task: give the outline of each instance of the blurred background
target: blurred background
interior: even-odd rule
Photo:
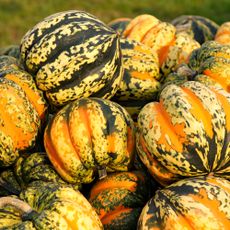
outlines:
[[[170,21],[180,15],[190,14],[191,15],[200,15],[208,18],[219,24],[230,20],[230,0],[147,0],[80,0],[41,0],[37,1],[31,0],[0,0],[0,47],[15,44],[19,44],[22,36],[38,22],[44,18],[54,13],[62,11],[75,9],[78,10],[83,10],[96,16],[103,22],[107,23],[114,19],[121,17],[125,17],[132,18],[141,14],[151,14],[163,21]]]

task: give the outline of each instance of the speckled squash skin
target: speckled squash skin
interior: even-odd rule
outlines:
[[[163,189],[157,191],[154,197],[150,199],[143,209],[138,222],[138,230],[156,230],[167,229],[174,230],[183,229],[190,230],[197,229],[220,230],[228,230],[230,225],[230,214],[229,210],[230,204],[230,185],[229,181],[222,178],[214,177],[201,177],[185,179],[175,183]]]
[[[78,191],[69,186],[52,183],[38,181],[32,183],[27,189],[20,193],[20,199],[28,204],[33,209],[26,213],[21,213],[17,208],[10,205],[5,206],[4,209],[0,209],[0,229],[30,230],[32,229],[37,230],[62,230],[73,229],[90,230],[94,229],[96,230],[103,229],[103,227],[98,216],[95,211],[84,196]],[[16,201],[15,203],[16,207],[18,204]],[[1,197],[0,202],[1,204]]]
[[[37,112],[42,122],[44,123],[47,115],[47,111],[48,105],[43,95],[42,91],[38,89],[32,76],[24,70],[11,68],[10,66],[7,67],[10,67],[5,70],[0,71],[0,77],[4,77],[4,78],[14,82],[22,88],[22,89],[25,93],[28,99],[34,108]]]
[[[128,172],[112,173],[103,179],[96,182],[93,186],[90,192],[89,199],[88,199],[91,204],[95,209],[98,214],[103,225],[104,229],[115,230],[132,230],[137,228],[137,222],[141,211],[144,206],[151,196],[150,189],[150,184],[146,176],[143,172],[139,171],[132,171]]]
[[[196,15],[180,15],[170,22],[176,27],[177,32],[181,32],[183,31],[191,35],[197,41],[201,44],[205,42],[210,40],[214,40],[215,35],[219,27],[217,23],[210,19],[202,16]]]
[[[174,45],[170,46],[167,56],[164,62],[162,63],[161,68],[161,72],[164,76],[165,77],[171,72],[176,70],[179,65],[183,63],[188,63],[190,55],[192,51],[197,49],[200,48],[200,44],[191,36],[185,32],[181,32],[176,34],[175,41]]]
[[[19,195],[19,194],[21,191],[21,187],[17,180],[15,176],[14,171],[12,167],[11,167],[4,170],[0,173],[0,197],[4,196],[13,195]]]
[[[41,21],[25,34],[21,41],[20,51],[23,64],[26,70],[35,76],[37,87],[45,92],[50,104],[57,106],[62,106],[71,101],[84,97],[94,96],[104,98],[111,98],[115,93],[119,85],[123,75],[122,61],[118,35],[115,31],[93,16],[85,12],[74,10],[57,13],[50,16]]]
[[[14,166],[14,173],[17,180],[20,185],[23,189],[27,187],[31,182],[36,181],[53,182],[62,184],[66,184],[66,183],[55,170],[48,157],[46,153],[44,152],[33,152],[35,153],[28,154],[28,153],[23,155],[18,158]],[[80,184],[74,184],[73,186],[76,190],[80,188]]]
[[[222,23],[218,29],[214,39],[215,41],[221,44],[226,44],[230,45],[230,21]]]
[[[18,59],[17,59],[14,57],[6,55],[1,55],[0,58],[0,71],[2,71],[8,69],[19,69],[19,64],[20,66]]]
[[[143,100],[153,100],[157,93],[160,87],[159,61],[156,51],[145,45],[141,43],[134,40],[126,39],[121,39],[121,48],[123,61],[124,73],[123,79],[121,83],[119,88],[114,97],[118,101]]]
[[[108,26],[115,30],[116,31],[122,36],[123,32],[126,28],[128,24],[129,24],[132,19],[130,18],[117,18],[113,20],[108,23]]]
[[[205,84],[206,81],[208,85],[212,82],[219,84],[220,86],[228,92],[230,92],[230,79],[229,75],[230,67],[230,45],[221,45],[214,41],[210,41],[205,43],[198,49],[193,52],[192,53],[190,57],[188,65],[192,70],[197,71],[197,74],[204,75],[203,77],[202,75],[202,80]],[[205,82],[205,78],[207,79]]]
[[[174,44],[175,38],[176,28],[171,24],[170,23],[161,21],[157,18],[151,15],[147,14],[142,14],[132,19],[130,23],[127,26],[122,35],[126,38],[135,40],[144,44],[154,49],[158,54],[160,66],[162,64],[167,56],[168,51],[169,47],[170,46]]]
[[[167,185],[184,177],[192,177],[200,175],[207,175],[211,173],[215,175],[229,179],[230,174],[229,161],[230,145],[229,141],[230,129],[230,94],[220,88],[210,88],[198,82],[192,81],[188,81],[179,86],[172,84],[165,87],[161,92],[159,102],[153,102],[146,105],[141,111],[138,117],[137,141],[136,142],[138,153],[142,161],[156,180],[163,185]]]
[[[133,121],[127,111],[118,104],[109,100],[96,98],[83,98],[70,103],[58,112],[48,124],[45,130],[44,137],[44,145],[47,153],[52,163],[63,179],[71,183],[88,183],[93,181],[96,171],[104,168],[108,171],[127,171],[132,164],[135,142],[135,133]]]
[[[28,99],[26,94],[20,86],[14,82],[8,79],[4,78],[0,78],[0,107],[5,109],[1,109],[0,116],[0,167],[9,166],[14,163],[18,156],[19,152],[33,147],[39,130],[41,121],[37,112],[32,105]]]

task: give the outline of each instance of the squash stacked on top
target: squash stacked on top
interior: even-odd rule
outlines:
[[[171,22],[164,22],[151,15],[140,15],[133,19],[123,18],[111,22],[108,26],[92,15],[81,11],[73,10],[58,13],[45,18],[25,34],[21,41],[20,49],[16,46],[0,50],[5,56],[0,57],[0,196],[9,196],[0,198],[0,229],[107,229],[111,230],[178,229],[228,229],[230,225],[229,203],[230,173],[230,96],[229,92],[230,46],[221,44],[218,37],[226,32],[216,32],[219,26],[210,20],[197,16],[183,16]]]
[[[118,88],[123,75],[123,70],[121,60],[121,54],[118,34],[94,16],[84,12],[73,10],[58,13],[50,16],[41,21],[25,34],[21,42],[21,56],[23,65],[28,72],[34,75],[38,88],[45,92],[50,104],[61,107],[71,101],[84,97],[95,96],[93,97],[111,98],[115,93]]]
[[[0,166],[3,167],[11,165],[16,161],[20,151],[24,151],[33,148],[42,126],[45,122],[47,109],[47,104],[41,91],[37,89],[33,77],[28,73],[20,68],[16,59],[9,56],[0,56],[0,105],[1,109],[0,116]]]

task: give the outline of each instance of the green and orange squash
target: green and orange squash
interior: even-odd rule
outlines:
[[[109,174],[107,177],[100,180],[95,183],[90,190],[89,201],[96,211],[105,229],[109,229],[118,230],[122,229],[125,230],[131,230],[136,229],[139,216],[142,209],[146,203],[150,199],[155,189],[150,187],[149,178],[147,178],[145,174],[140,171],[131,171],[129,172],[122,172]]]
[[[53,117],[46,127],[44,135],[44,145],[50,160],[54,166],[56,171],[61,175],[64,180],[71,183],[89,183],[93,181],[98,172],[105,170],[109,172],[118,171],[127,171],[132,165],[133,158],[135,147],[135,132],[133,120],[126,110],[117,103],[105,99],[95,98],[82,98],[70,103],[64,107],[57,113]]]
[[[161,86],[161,79],[159,63],[158,57],[156,51],[145,45],[143,43],[137,42],[134,40],[122,38],[120,41],[121,46],[122,56],[124,71],[124,75],[119,87],[113,98],[111,100],[115,101],[124,107],[131,115],[134,120],[137,116],[141,108],[148,102],[156,99],[156,97]]]
[[[167,85],[161,92],[159,102],[151,102],[144,106],[138,117],[137,139],[136,143],[139,156],[150,172],[153,177],[162,185],[166,185],[185,177],[191,177],[212,174],[228,179],[230,178],[230,168],[229,161],[230,147],[229,143],[230,127],[230,94],[221,88],[210,88],[201,83],[194,81],[187,81],[179,86],[174,84]]]
[[[0,167],[10,166],[15,162],[19,154],[19,151],[25,151],[25,150],[33,147],[39,131],[41,122],[39,116],[39,115],[29,100],[26,94],[20,86],[14,82],[8,79],[4,78],[0,78],[0,107],[2,108],[0,114]]]
[[[157,52],[159,59],[160,66],[163,63],[166,58],[169,47],[175,42],[175,38],[176,28],[170,23],[159,20],[159,19],[152,15],[146,14],[141,14],[131,20],[124,31],[123,34],[124,37],[130,39],[135,40],[144,44],[152,48]]]
[[[109,99],[114,95],[121,81],[123,74],[119,36],[115,31],[92,15],[83,11],[71,10],[54,14],[42,20],[38,23],[23,36],[20,47],[21,58],[24,68],[35,77],[36,83],[39,89],[45,92],[47,98],[50,104],[57,107],[63,106],[69,102],[83,97],[87,97],[91,96],[105,98]]]
[[[230,215],[229,211],[230,201],[230,182],[222,178],[207,176],[209,177],[201,176],[201,177],[185,179],[177,182],[163,189],[156,191],[155,195],[150,199],[143,209],[138,222],[138,230],[160,230],[165,229],[176,230],[181,229],[192,230],[197,229],[220,230],[228,230],[230,225]]]
[[[61,184],[48,182],[35,181],[19,194],[19,198],[10,196],[2,197],[0,199],[0,229],[23,229],[38,230],[42,229],[51,230],[61,230],[74,229],[91,230],[93,229],[98,230],[102,230],[103,227],[99,218],[95,211],[85,197],[80,192],[65,184]]]
[[[219,25],[214,21],[206,17],[198,15],[180,15],[171,21],[172,24],[176,27],[176,31],[179,32],[185,32],[190,35],[197,41],[201,44],[205,42],[210,40],[214,40],[216,34],[219,27]]]

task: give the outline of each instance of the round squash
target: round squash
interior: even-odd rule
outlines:
[[[142,43],[129,39],[121,38],[121,47],[123,63],[124,71],[124,75],[119,88],[111,100],[115,101],[124,107],[129,113],[135,121],[139,113],[141,108],[150,101],[155,100],[161,85],[161,78],[158,57],[156,51],[147,46]]]
[[[229,210],[230,204],[230,182],[222,178],[214,177],[208,176],[210,177],[203,177],[191,178],[179,181],[163,189],[156,191],[156,194],[148,202],[143,209],[138,222],[138,230],[160,230],[165,229],[176,230],[181,229],[192,230],[197,229],[220,230],[228,230],[230,225],[230,214]]]
[[[230,145],[229,141],[230,131],[230,94],[220,88],[210,88],[198,82],[192,81],[188,81],[179,86],[172,84],[165,87],[161,92],[159,102],[152,102],[146,105],[141,111],[138,117],[137,142],[137,147],[138,153],[143,163],[145,164],[152,175],[160,184],[165,185],[169,184],[184,177],[191,177],[212,174],[229,179],[230,177],[229,171],[230,167],[229,163]]]
[[[87,183],[92,182],[97,171],[101,172],[101,170],[114,171],[127,171],[131,167],[135,146],[135,133],[133,121],[127,111],[118,104],[105,99],[93,98],[83,98],[68,104],[57,113],[48,124],[45,130],[44,137],[44,145],[47,153],[53,165],[63,179],[71,183]]]
[[[102,230],[103,227],[98,216],[95,211],[84,196],[78,191],[69,186],[62,184],[49,183],[38,181],[33,183],[22,192],[19,194],[20,200],[14,197],[4,197],[0,198],[0,229],[23,229],[38,230],[42,229],[51,230],[63,230],[72,229],[91,230],[93,229],[98,230]]]
[[[17,160],[14,166],[14,173],[15,177],[20,185],[22,189],[25,189],[31,182],[36,181],[53,182],[62,184],[66,184],[66,182],[62,180],[62,179],[58,173],[56,172],[47,155],[45,152],[35,152],[29,154],[27,153],[23,155],[20,156]],[[80,184],[74,184],[70,186],[72,186],[76,189],[80,189]]]
[[[105,178],[96,182],[92,187],[90,191],[89,199],[88,199],[91,204],[95,209],[105,229],[112,230],[110,229],[117,230],[131,230],[136,229],[139,216],[142,209],[146,203],[152,195],[151,192],[155,191],[151,187],[148,179],[145,174],[140,171],[133,171],[129,172],[125,172],[113,173],[109,175]]]
[[[44,123],[47,117],[47,113],[48,105],[43,95],[42,91],[38,89],[32,76],[24,70],[12,68],[10,65],[6,70],[0,70],[0,77],[4,77],[4,78],[14,82],[19,86],[20,86],[25,93],[29,101],[38,114],[41,121]]]
[[[73,10],[57,13],[49,16],[41,21],[25,34],[21,41],[20,49],[22,62],[26,70],[33,75],[34,75],[38,88],[44,91],[50,104],[59,107],[64,105],[71,101],[84,97],[95,96],[93,97],[111,98],[115,93],[121,81],[123,74],[119,37],[117,33],[94,16],[82,11]]]
[[[230,45],[230,21],[222,23],[218,29],[214,39],[215,41],[221,44],[226,44]]]
[[[33,147],[39,130],[41,121],[39,115],[30,102],[22,87],[10,80],[5,78],[0,78],[0,107],[2,108],[0,114],[0,167],[8,166],[14,163],[18,156],[19,151],[23,151]]]
[[[202,44],[207,41],[212,40],[214,40],[215,35],[219,27],[217,23],[210,19],[209,18],[198,15],[180,15],[171,21],[171,22],[176,28],[177,32],[185,32],[192,36],[195,40]]]
[[[147,14],[143,14],[136,17],[130,21],[123,33],[123,36],[126,38],[135,40],[144,44],[154,49],[158,53],[159,61],[160,65],[164,62],[167,56],[168,50],[171,45],[174,44],[175,38],[176,28],[171,24],[170,23],[161,21],[157,18],[151,15]]]
[[[166,58],[164,62],[162,63],[161,68],[161,72],[164,76],[165,77],[170,73],[176,70],[179,65],[183,63],[187,63],[189,62],[189,58],[192,52],[197,49],[200,48],[200,44],[188,34],[184,32],[179,32],[181,33],[177,33],[175,37],[175,41],[173,45],[169,47],[168,53]]]

